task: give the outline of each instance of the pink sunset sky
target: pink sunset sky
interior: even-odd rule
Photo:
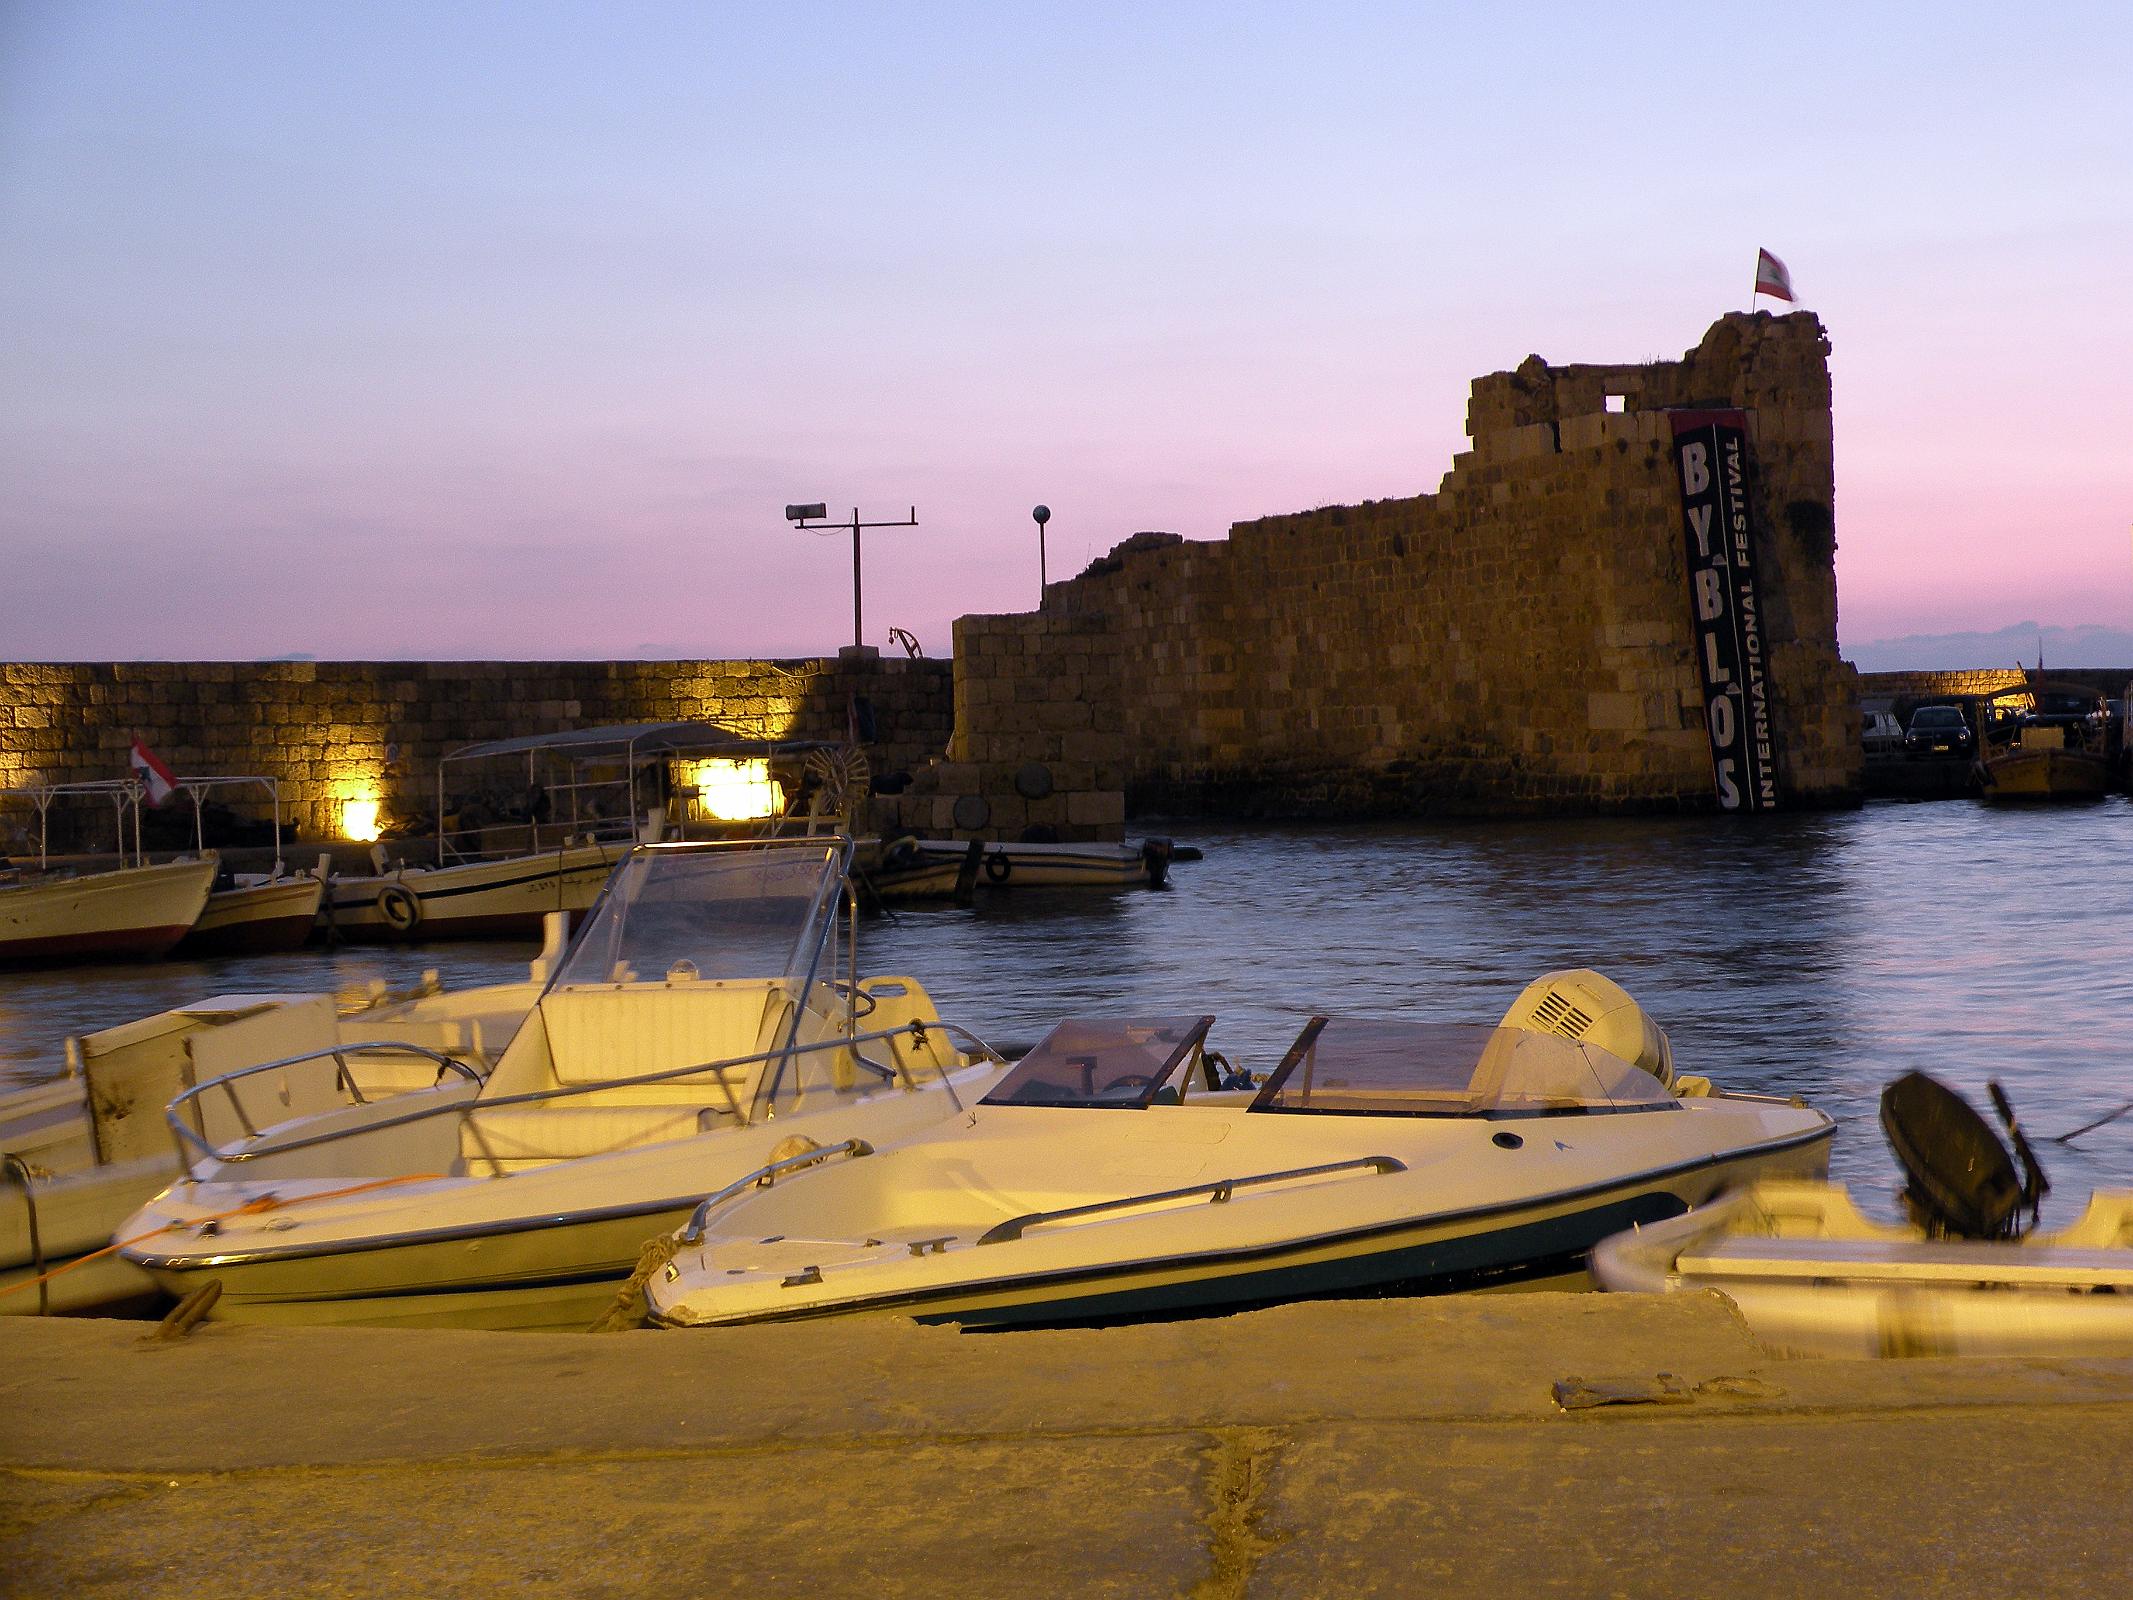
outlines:
[[[1261,514],[1431,490],[1462,444],[1467,381],[1537,351],[1554,362],[1674,358],[1748,297],[1757,246],[1779,253],[1834,342],[1842,644],[2036,623],[2133,628],[2133,14],[2121,6],[1554,7],[321,5],[6,0],[0,16],[0,659],[725,656],[817,654],[850,639],[849,544],[786,529],[788,500],[921,520],[867,539],[867,642],[900,625],[945,655],[953,615],[1035,604],[1034,502],[1048,502],[1054,578],[1146,527],[1208,539]]]

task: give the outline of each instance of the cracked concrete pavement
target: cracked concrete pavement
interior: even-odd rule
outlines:
[[[1720,1299],[1534,1295],[1296,1305],[1243,1316],[1125,1328],[973,1336],[885,1319],[703,1332],[582,1336],[207,1326],[178,1344],[147,1341],[140,1323],[0,1320],[0,1593],[45,1596],[809,1594],[834,1587],[884,1595],[1554,1595],[2098,1594],[2122,1587],[2133,1544],[2120,1465],[2133,1447],[2133,1362],[1854,1362],[1783,1359],[1758,1345]],[[1564,1412],[1550,1391],[1567,1377],[1686,1399]]]

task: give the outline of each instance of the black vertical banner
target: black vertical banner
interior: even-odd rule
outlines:
[[[1692,636],[1701,681],[1718,804],[1727,811],[1773,810],[1779,806],[1764,624],[1755,543],[1750,522],[1745,414],[1739,410],[1670,412],[1682,500]]]

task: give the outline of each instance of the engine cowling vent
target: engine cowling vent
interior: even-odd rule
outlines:
[[[1575,1005],[1558,990],[1550,988],[1533,1009],[1532,1016],[1540,1031],[1555,1033],[1575,1040],[1582,1039],[1591,1027],[1593,1018]]]

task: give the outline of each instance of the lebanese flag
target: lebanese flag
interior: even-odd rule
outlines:
[[[1759,249],[1754,292],[1796,303],[1787,268],[1783,262],[1765,249]]]
[[[135,777],[143,786],[148,803],[152,806],[161,806],[176,789],[177,780],[165,763],[148,748],[137,734],[132,742],[128,760]]]

